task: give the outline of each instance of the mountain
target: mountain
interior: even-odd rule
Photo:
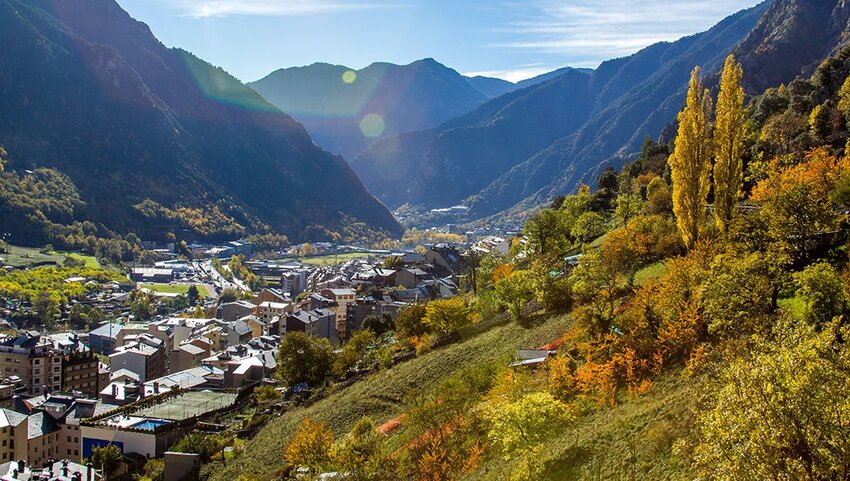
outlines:
[[[754,27],[768,6],[763,4],[728,17],[710,30],[672,42],[654,44],[631,56],[607,61],[592,71],[569,69],[559,76],[493,99],[470,113],[434,129],[381,140],[362,153],[352,164],[370,190],[392,208],[407,204],[428,208],[448,206],[463,202],[469,205],[471,218],[483,218],[516,206],[529,207],[576,188],[580,182],[591,182],[601,166],[623,160],[637,149],[646,135],[657,136],[674,117],[682,104],[689,74],[695,65],[703,65],[709,72],[718,69],[725,57]]]
[[[567,67],[563,67],[552,71],[541,74],[531,78],[520,81],[515,84],[518,88],[523,88],[528,87],[542,83],[560,76],[568,72],[576,72],[588,74],[592,73],[594,69]]]
[[[776,0],[768,9],[748,37],[737,46],[734,53],[745,68],[744,88],[751,94],[760,93],[767,88],[791,81],[798,76],[808,77],[821,61],[846,42],[850,35],[850,2],[842,0]]]
[[[501,79],[482,76],[474,76],[472,77],[467,77],[467,81],[477,90],[483,93],[489,98],[493,98],[510,92],[516,89],[517,85],[511,82]]]
[[[356,71],[344,66],[318,63],[309,66],[280,69],[249,85],[271,102],[303,123],[318,144],[350,160],[376,138],[434,127],[452,118],[462,115],[479,106],[492,96],[477,88],[459,73],[429,58],[402,65],[380,62]]]
[[[227,73],[184,51],[164,47],[143,23],[134,20],[113,0],[0,0],[0,44],[9,46],[0,57],[0,143],[9,153],[8,171],[49,167],[67,177],[80,194],[81,206],[73,212],[73,222],[90,221],[116,232],[134,232],[144,238],[158,239],[172,231],[186,237],[209,237],[274,230],[296,239],[324,238],[331,235],[354,236],[377,231],[396,236],[403,230],[386,208],[370,195],[344,160],[315,146],[304,127]],[[15,230],[14,212],[1,220],[5,230]]]

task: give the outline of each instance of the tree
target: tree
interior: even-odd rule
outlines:
[[[315,385],[322,383],[330,373],[333,361],[333,352],[329,341],[324,338],[316,338],[301,332],[291,332],[286,335],[281,342],[277,356],[277,375],[290,386],[305,382]]]
[[[692,71],[685,108],[678,114],[679,125],[674,150],[668,161],[670,166],[673,183],[673,208],[686,248],[692,248],[700,237],[705,222],[706,210],[705,206],[710,188],[709,177],[711,165],[711,118],[712,102],[708,89],[704,89],[700,76],[700,70],[698,66]]]
[[[197,305],[200,298],[200,294],[197,286],[193,284],[188,288],[187,292],[187,296],[189,304],[193,306]]]
[[[542,255],[546,255],[553,252],[562,250],[565,246],[566,242],[559,212],[548,209],[544,209],[536,214],[526,222],[524,231],[529,243],[528,247],[532,253]]]
[[[355,333],[346,343],[335,359],[332,367],[334,374],[340,377],[346,376],[350,370],[363,360],[369,348],[376,340],[375,336],[371,330],[362,330]]]
[[[432,301],[426,306],[426,313],[423,321],[431,331],[440,336],[448,336],[453,334],[471,322],[470,312],[464,300],[458,297],[443,299]]]
[[[380,336],[394,329],[395,325],[394,321],[389,313],[384,313],[380,315],[373,314],[366,316],[363,322],[363,328],[372,331],[376,336]]]
[[[623,224],[627,223],[633,217],[640,213],[643,208],[643,203],[640,196],[636,194],[621,194],[617,197],[615,215],[622,220]]]
[[[717,226],[721,233],[726,234],[735,211],[743,180],[742,156],[744,149],[746,115],[744,109],[744,91],[741,85],[743,70],[736,61],[732,53],[726,59],[721,79],[716,111],[716,121],[714,133],[714,147],[716,158],[714,168],[714,214]]]
[[[395,467],[395,461],[389,454],[385,446],[385,436],[377,431],[373,422],[370,418],[366,417],[359,420],[342,440],[334,455],[339,471],[345,472],[345,479],[353,481],[394,481],[399,479]]]
[[[32,303],[32,306],[36,313],[38,319],[45,328],[49,330],[53,328],[55,318],[59,313],[58,301],[48,290],[38,291]]]
[[[535,291],[533,282],[533,278],[530,272],[526,270],[519,270],[513,272],[508,276],[499,280],[495,286],[495,292],[499,302],[506,306],[515,320],[520,321],[524,318],[523,312],[527,304],[535,299]]]
[[[285,449],[285,458],[290,464],[300,467],[305,467],[315,474],[332,463],[331,452],[334,441],[334,436],[328,426],[327,422],[313,422],[309,417],[305,417],[297,432],[293,436],[291,440]]]
[[[846,343],[839,341],[839,337],[847,338],[847,328],[840,336],[832,329],[816,334],[811,326],[781,323],[772,339],[758,338],[750,354],[731,361],[721,371],[716,381],[707,381],[708,399],[698,418],[700,441],[694,450],[695,464],[703,479],[748,480],[756,479],[803,480],[849,479],[850,475],[850,438],[847,434],[847,420],[850,416],[850,398],[847,391],[847,374],[850,370],[850,356]]]
[[[186,453],[192,453],[199,454],[204,461],[208,461],[212,456],[222,450],[224,443],[220,437],[213,435],[208,435],[201,433],[190,433],[179,440],[171,449],[172,451]]]
[[[237,301],[241,297],[238,290],[229,286],[228,288],[223,289],[219,297],[219,303],[221,304],[233,302]]]
[[[123,457],[121,450],[116,446],[111,444],[103,447],[94,447],[92,451],[91,463],[97,468],[101,468],[104,475],[104,479],[108,479],[110,474],[116,470]]]
[[[387,269],[395,269],[403,266],[403,259],[399,256],[389,256],[382,261],[382,266]]]
[[[803,317],[805,321],[819,329],[831,322],[834,317],[842,314],[846,306],[843,283],[836,269],[831,265],[825,262],[819,262],[808,266],[801,272],[794,274],[794,280],[797,287],[797,293],[805,302]]]
[[[514,473],[511,479],[538,479],[542,466],[539,460],[540,448],[544,442],[565,424],[574,420],[575,416],[566,405],[547,392],[535,392],[524,396],[517,401],[493,406],[487,415],[491,425],[488,434],[489,439],[502,448],[505,457],[509,459],[513,456],[520,456],[521,463]]]
[[[419,336],[428,333],[429,326],[423,322],[426,312],[426,307],[422,305],[412,305],[400,311],[397,316],[396,321],[396,331],[400,338],[409,338],[415,336]]]
[[[281,398],[281,393],[276,389],[272,386],[268,385],[258,386],[254,391],[254,394],[258,402],[262,403],[266,402],[275,401]]]
[[[570,232],[571,236],[577,240],[586,243],[590,242],[604,234],[606,229],[606,222],[605,217],[596,212],[586,212],[577,219]]]
[[[772,256],[760,253],[755,253],[739,258],[727,255],[718,256],[703,287],[702,296],[702,304],[708,320],[708,329],[711,334],[724,338],[763,332],[770,326],[770,317],[776,309],[776,303],[779,290],[782,285],[781,266],[780,260]]]

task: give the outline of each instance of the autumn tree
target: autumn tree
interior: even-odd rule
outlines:
[[[356,367],[365,358],[369,348],[376,340],[375,335],[371,330],[365,329],[355,333],[351,337],[345,344],[333,362],[332,368],[335,375],[342,377],[346,376],[352,368]]]
[[[345,437],[341,439],[339,445],[334,451],[334,456],[338,469],[345,474],[345,479],[353,481],[394,481],[398,479],[394,460],[389,454],[385,446],[385,436],[377,431],[376,427],[370,418],[366,417],[359,420]]]
[[[532,252],[539,255],[544,255],[563,250],[566,243],[566,239],[564,235],[564,229],[559,212],[548,209],[544,209],[536,214],[526,222],[524,232],[529,241],[528,249]]]
[[[794,327],[782,323],[771,340],[761,338],[756,342],[752,353],[730,361],[717,378],[708,381],[709,398],[698,417],[699,443],[694,450],[695,464],[701,475],[700,479],[750,480],[754,479],[807,480],[848,479],[850,475],[850,438],[847,434],[847,420],[850,416],[850,397],[847,393],[847,374],[850,370],[850,359],[846,344],[838,339],[849,334],[845,328],[841,336],[830,329],[815,335],[812,327],[801,325]]]
[[[803,319],[814,327],[821,328],[829,323],[834,317],[843,313],[846,307],[846,299],[844,295],[844,286],[837,270],[831,265],[825,262],[819,262],[808,266],[802,271],[794,274],[794,280],[797,287],[797,292],[804,302]]]
[[[515,320],[520,321],[523,319],[523,312],[527,304],[535,299],[535,292],[532,275],[528,270],[519,270],[512,273],[496,282],[495,291],[497,297],[500,303],[506,306]]]
[[[426,307],[426,312],[423,322],[428,326],[431,331],[440,336],[448,336],[453,334],[471,322],[470,312],[464,300],[458,297],[432,301]]]
[[[718,256],[702,289],[702,304],[708,320],[708,329],[711,334],[724,338],[763,332],[770,326],[770,317],[776,309],[778,292],[782,285],[781,258],[760,253],[754,253],[743,257],[724,255]]]
[[[488,434],[489,439],[499,446],[507,459],[518,457],[520,461],[511,478],[513,480],[538,479],[543,467],[539,459],[540,449],[544,442],[565,424],[576,418],[567,405],[556,399],[547,392],[535,392],[524,396],[515,402],[493,406],[487,415],[491,425]]]
[[[712,102],[708,89],[704,89],[700,76],[700,70],[697,66],[692,72],[685,107],[678,115],[679,128],[675,143],[675,149],[668,161],[670,166],[673,183],[673,208],[685,245],[691,249],[700,237],[706,215],[706,203],[710,186],[709,177],[711,166],[711,120]]]
[[[331,371],[333,360],[333,352],[329,341],[324,338],[314,338],[302,332],[291,332],[286,335],[281,342],[277,354],[278,376],[290,386],[304,382],[315,384],[323,382]]]
[[[741,85],[743,70],[731,53],[726,60],[721,77],[720,90],[717,101],[714,140],[715,163],[714,168],[714,215],[718,229],[725,235],[734,214],[743,179],[742,155],[744,150],[745,128],[746,117],[744,109],[744,91]]]
[[[405,308],[399,312],[396,321],[396,331],[399,337],[404,338],[408,338],[414,336],[420,336],[427,333],[429,328],[424,322],[424,318],[426,313],[426,306],[416,304]]]
[[[305,417],[300,426],[285,449],[285,458],[290,464],[308,469],[315,474],[332,463],[332,454],[331,450],[334,442],[334,436],[328,426],[327,422],[313,422],[309,417]]]

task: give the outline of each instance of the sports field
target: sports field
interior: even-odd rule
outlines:
[[[211,392],[197,392],[191,391],[169,398],[161,403],[141,409],[133,413],[134,416],[157,418],[178,421],[203,414],[207,412],[229,406],[235,402],[237,393]]]

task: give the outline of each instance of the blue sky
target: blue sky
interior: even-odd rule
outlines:
[[[305,65],[320,61],[361,68],[377,60],[403,64],[429,56],[465,74],[483,74],[517,81],[563,66],[594,67],[604,60],[630,54],[656,41],[672,40],[706,29],[728,15],[759,3],[755,0],[333,0],[117,0],[134,17],[146,23],[165,45],[184,48],[234,74],[244,81],[254,81],[278,68]]]

